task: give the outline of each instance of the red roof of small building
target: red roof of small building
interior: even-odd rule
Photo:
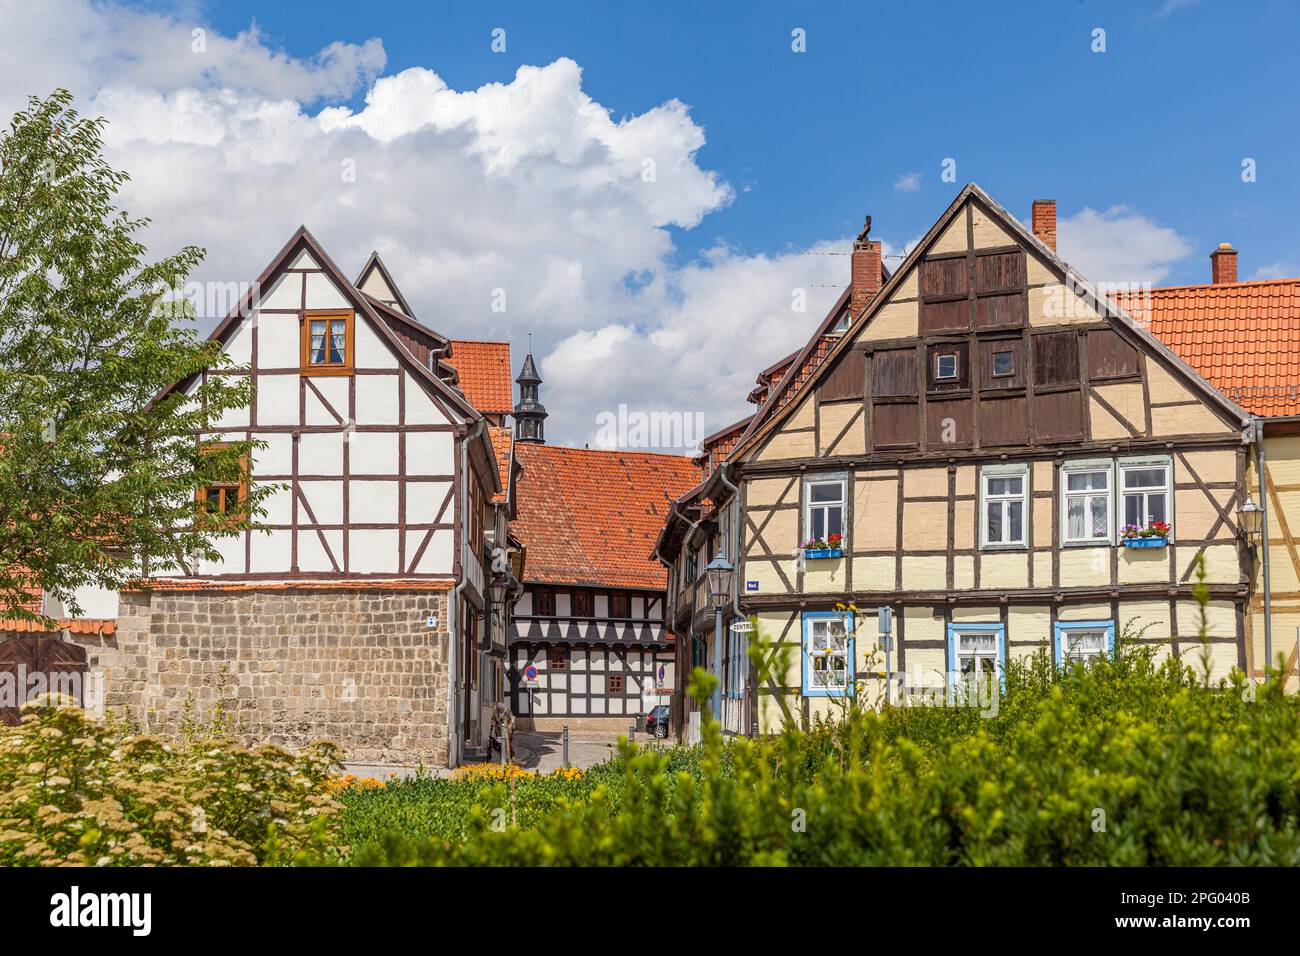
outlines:
[[[1253,414],[1264,416],[1300,415],[1300,278],[1130,290],[1113,294],[1115,301],[1225,395]]]
[[[459,388],[476,410],[482,413],[509,413],[513,407],[513,390],[509,342],[451,340],[451,355],[444,361],[457,371]]]
[[[699,482],[698,466],[687,456],[642,452],[580,449],[519,442],[514,451],[522,470],[517,479],[516,519],[511,523],[511,533],[526,546],[524,581],[532,583],[659,589],[666,587],[666,570],[650,556],[673,500]]]
[[[491,427],[489,431],[489,436],[495,455],[502,491],[492,497],[493,502],[498,503],[506,500],[508,489],[511,449],[513,441],[513,430],[509,427]]]

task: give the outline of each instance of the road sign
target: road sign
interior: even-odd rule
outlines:
[[[523,675],[525,684],[529,686],[537,686],[538,682],[538,670],[537,666],[533,664],[529,664],[524,668]]]
[[[752,622],[745,620],[740,620],[733,622],[730,626],[730,630],[735,633],[751,633],[754,629]]]

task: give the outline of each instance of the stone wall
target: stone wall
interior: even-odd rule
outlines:
[[[365,764],[446,767],[448,758],[447,593],[363,588],[340,590],[303,588],[236,591],[162,591],[122,595],[116,634],[103,638],[78,638],[87,649],[89,667],[103,671],[103,709],[113,714],[128,713],[146,732],[175,733],[188,704],[199,720],[209,720],[220,698],[245,739],[296,748],[323,736],[343,745],[347,761]],[[438,628],[426,627],[429,613],[438,614]]]

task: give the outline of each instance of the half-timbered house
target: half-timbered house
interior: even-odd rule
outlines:
[[[492,549],[505,543],[501,461],[509,458],[509,437],[501,437],[502,408],[482,414],[467,396],[494,385],[466,365],[451,341],[418,321],[378,255],[350,282],[306,229],[299,229],[213,333],[237,368],[216,373],[254,376],[251,407],[227,415],[197,441],[210,444],[237,437],[263,443],[249,458],[242,481],[201,490],[197,507],[236,515],[248,487],[256,483],[274,486],[254,529],[217,543],[218,557],[175,575],[146,577],[139,589],[121,595],[112,634],[97,634],[90,663],[105,673],[107,707],[127,709],[145,728],[171,728],[191,703],[200,715],[221,696],[246,735],[293,746],[324,735],[340,742],[355,764],[446,766],[485,740],[487,711],[504,694],[504,617],[491,607]],[[475,353],[483,343],[465,343],[465,353]]]
[[[665,630],[665,571],[650,555],[672,500],[699,478],[696,467],[687,456],[552,446],[543,441],[537,389],[541,382],[530,354],[522,372],[520,406],[516,410],[515,474],[510,532],[518,543],[522,595],[514,606],[510,638],[510,703],[521,729],[555,730],[566,724],[579,728],[625,731],[632,720],[660,703],[671,704],[677,671],[673,636]]]
[[[1228,243],[1221,243],[1210,253],[1211,281],[1206,284],[1133,290],[1117,295],[1117,302],[1204,377],[1254,416],[1253,446],[1248,460],[1245,491],[1263,511],[1258,534],[1267,539],[1266,546],[1254,548],[1252,597],[1248,610],[1249,639],[1245,648],[1247,674],[1263,679],[1266,661],[1276,665],[1278,654],[1284,655],[1286,674],[1296,675],[1298,641],[1300,633],[1300,433],[1300,277],[1238,282],[1238,251]]]
[[[1122,636],[1156,645],[1163,655],[1200,647],[1198,606],[1191,596],[1199,566],[1205,567],[1209,660],[1215,677],[1244,662],[1251,559],[1236,525],[1247,469],[1249,415],[1056,255],[1054,204],[1035,204],[1032,232],[977,187],[967,186],[891,276],[880,267],[880,247],[864,232],[853,249],[851,287],[774,386],[769,384],[762,405],[699,495],[733,509],[738,612],[753,616],[773,658],[787,650],[790,670],[755,690],[757,722],[766,727],[826,711],[834,697],[886,694],[884,657],[874,610],[892,609],[891,694],[944,685],[967,673],[997,674],[1010,659],[1045,648],[1058,660],[1112,652]],[[842,604],[872,611],[846,614]]]

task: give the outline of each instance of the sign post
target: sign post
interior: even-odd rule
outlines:
[[[885,653],[886,674],[885,693],[885,699],[887,703],[891,703],[892,673],[891,661],[892,627],[892,608],[888,606],[880,606],[878,610],[878,630]]]

